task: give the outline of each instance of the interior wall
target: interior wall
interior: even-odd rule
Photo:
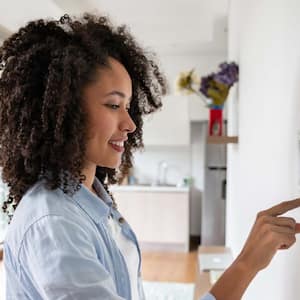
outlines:
[[[300,2],[296,0],[254,0],[250,1],[242,0],[231,0],[229,15],[229,59],[237,61],[240,67],[240,80],[238,86],[232,92],[228,104],[228,126],[229,134],[239,134],[239,144],[228,146],[227,217],[226,244],[231,247],[235,255],[241,250],[258,211],[265,209],[282,201],[294,198],[299,195],[299,157],[298,144],[300,101],[300,41],[299,37],[300,27]],[[299,282],[300,274],[300,245],[299,241],[291,250],[279,251],[269,267],[261,272],[252,283],[243,299],[247,300],[254,299],[290,300],[299,298],[300,290]],[[300,209],[288,214],[300,220]]]

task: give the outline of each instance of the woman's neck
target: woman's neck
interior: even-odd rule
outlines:
[[[83,182],[83,183],[91,192],[95,193],[93,187],[92,187],[94,180],[96,172],[96,166],[94,165],[92,166],[88,166],[82,169],[81,173],[86,176],[84,177],[86,178]]]

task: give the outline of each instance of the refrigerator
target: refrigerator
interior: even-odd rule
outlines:
[[[201,209],[202,213],[201,218],[201,245],[207,246],[218,245],[225,245],[225,221],[226,199],[226,144],[205,144],[205,160],[204,183],[204,188],[202,200],[202,205]]]

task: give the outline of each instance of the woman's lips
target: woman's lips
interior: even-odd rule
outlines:
[[[124,147],[119,146],[115,144],[109,143],[109,144],[112,148],[118,152],[121,152],[119,153],[124,152]]]
[[[112,139],[109,141],[109,143],[114,150],[120,153],[124,152],[125,148],[124,147],[124,143],[129,139],[126,137],[122,137],[118,138]]]

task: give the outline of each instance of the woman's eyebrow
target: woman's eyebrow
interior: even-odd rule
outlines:
[[[122,92],[115,90],[110,92],[106,94],[105,93],[105,97],[107,96],[116,95],[122,98],[126,99],[126,95]],[[129,99],[129,103],[131,101],[132,97],[130,97]]]

